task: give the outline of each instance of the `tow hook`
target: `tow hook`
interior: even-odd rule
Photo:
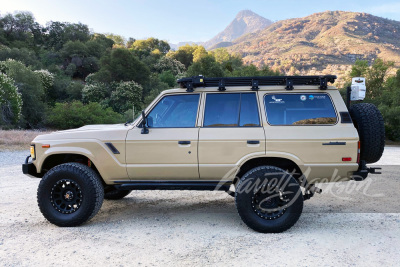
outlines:
[[[303,174],[299,179],[300,182],[302,187],[304,187],[305,191],[304,196],[303,194],[303,199],[306,200],[307,200],[314,196],[315,193],[321,194],[323,190],[317,187],[313,184],[309,184],[306,178],[305,178]]]
[[[322,189],[319,188],[314,185],[307,185],[305,188],[305,193],[303,197],[304,200],[307,200],[314,196],[315,193],[321,194],[322,193]]]

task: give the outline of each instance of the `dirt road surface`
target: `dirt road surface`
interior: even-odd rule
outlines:
[[[116,201],[105,201],[99,213],[88,223],[76,228],[59,228],[47,222],[39,211],[36,200],[36,191],[40,180],[29,178],[21,173],[21,165],[28,151],[0,151],[0,266],[182,266],[205,266],[209,265],[230,266],[287,266],[291,265],[304,266],[322,265],[327,266],[345,266],[350,265],[373,266],[382,265],[394,266],[400,263],[400,183],[400,147],[387,147],[383,159],[376,165],[383,165],[383,175],[371,175],[367,181],[326,184],[320,186],[325,192],[305,202],[304,212],[295,226],[288,231],[280,234],[259,234],[247,228],[237,214],[233,198],[222,192],[170,191],[134,191],[124,199]]]

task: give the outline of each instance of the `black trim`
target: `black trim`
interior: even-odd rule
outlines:
[[[337,77],[334,75],[327,75],[323,76],[272,76],[250,77],[224,77],[208,78],[201,76],[189,77],[180,79],[177,81],[181,88],[187,88],[187,92],[191,92],[197,87],[216,87],[220,90],[224,90],[225,87],[236,86],[248,86],[252,90],[258,90],[259,86],[268,85],[281,85],[285,86],[287,90],[292,90],[294,85],[317,85],[322,90],[326,90],[328,82],[333,83]]]
[[[182,145],[186,145],[191,144],[191,141],[178,141],[178,144]]]
[[[349,112],[339,112],[341,120],[341,123],[352,123],[352,120],[350,115]]]
[[[120,154],[120,152],[116,149],[118,148],[114,148],[116,147],[111,143],[105,143],[110,150],[115,154]]]
[[[328,143],[323,143],[323,145],[346,145],[346,142],[330,142]]]
[[[377,172],[376,170],[380,170],[382,168],[378,167],[372,167],[368,168],[366,165],[366,162],[363,160],[362,159],[359,165],[359,169],[351,175],[351,178],[356,181],[362,181],[367,178],[367,177],[369,173],[374,174],[381,174],[381,172]]]
[[[23,174],[30,176],[31,177],[40,178],[43,176],[39,173],[37,173],[36,166],[31,162],[29,162],[29,158],[32,156],[28,155],[26,159],[24,164],[22,164],[22,170]]]
[[[123,190],[188,190],[211,191],[217,190],[220,191],[228,191],[232,181],[218,182],[220,181],[115,181],[116,185],[114,186],[118,189]]]

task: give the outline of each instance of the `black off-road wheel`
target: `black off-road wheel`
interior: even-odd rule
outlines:
[[[238,184],[235,195],[235,200],[238,213],[245,224],[250,228],[258,232],[265,233],[277,233],[285,231],[292,227],[298,220],[302,212],[303,206],[303,195],[299,184],[295,178],[280,168],[272,166],[261,166],[252,169],[242,176]]]
[[[360,148],[360,159],[366,161],[366,163],[374,163],[378,161],[381,157],[383,153],[385,144],[385,134],[384,121],[382,116],[380,112],[376,106],[370,103],[361,103],[352,105],[349,110],[354,124],[358,132],[360,140],[361,147]]]
[[[80,225],[95,216],[102,206],[104,195],[104,189],[100,178],[96,172],[87,166],[79,163],[67,163],[56,166],[46,173],[39,185],[37,195],[39,208],[44,217],[53,224],[63,227],[71,227]]]
[[[130,194],[132,190],[119,190],[113,187],[109,187],[111,188],[105,188],[104,198],[108,200],[117,200],[121,199]]]

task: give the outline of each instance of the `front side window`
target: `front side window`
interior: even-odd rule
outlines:
[[[236,127],[240,126],[244,127],[255,126],[260,126],[259,118],[258,107],[255,93],[215,93],[211,94],[207,94],[204,117],[204,127]]]
[[[319,93],[315,94],[310,94],[267,94],[264,98],[265,108],[268,121],[270,125],[332,125],[337,122],[337,118],[333,104],[330,98],[327,94],[323,94]]]
[[[147,118],[148,118],[148,127],[153,128],[180,128],[195,127],[196,122],[199,99],[199,94],[188,94],[186,95],[176,95],[166,96],[159,102],[157,104],[149,114]]]

